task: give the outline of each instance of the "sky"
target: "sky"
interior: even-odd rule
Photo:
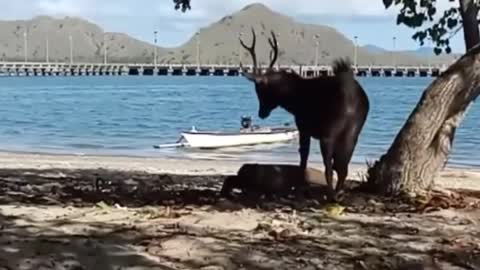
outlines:
[[[403,25],[396,25],[396,13],[399,8],[385,10],[382,0],[192,0],[192,10],[185,13],[174,10],[173,0],[17,0],[13,1],[1,0],[3,2],[0,11],[0,17],[4,20],[29,19],[38,15],[48,15],[57,17],[72,16],[81,17],[99,25],[106,31],[126,33],[136,38],[149,42],[153,42],[153,31],[158,30],[158,45],[166,47],[174,47],[186,42],[198,28],[206,26],[252,3],[262,3],[273,10],[287,15],[300,22],[332,26],[352,40],[356,35],[359,45],[373,44],[387,49],[393,49],[393,37],[396,36],[395,49],[401,50],[419,48],[418,43],[410,39],[415,30],[410,29]],[[463,35],[460,31],[452,40],[452,48],[454,52],[464,52]],[[437,8],[441,11],[452,5],[448,0],[438,0]]]

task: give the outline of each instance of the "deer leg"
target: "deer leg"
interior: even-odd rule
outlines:
[[[259,202],[262,195],[262,192],[258,190],[253,189],[250,189],[246,190],[244,195],[248,203],[256,204]]]
[[[333,180],[333,166],[332,162],[334,146],[333,140],[329,140],[321,139],[320,142],[320,148],[324,165],[325,167],[325,176],[327,183],[328,187],[327,194],[329,199],[333,199],[334,197]]]
[[[297,185],[295,188],[294,193],[295,197],[298,201],[302,201],[304,200],[306,196],[304,195],[308,195],[309,197],[310,193],[309,195],[308,185],[302,183],[301,185]]]
[[[343,157],[335,159],[335,156],[333,166],[334,170],[337,172],[338,180],[335,190],[336,194],[337,193],[344,189],[342,188],[344,187],[344,183],[348,174],[348,161],[346,161],[345,157]]]
[[[310,144],[310,135],[309,135],[302,132],[299,135],[299,140],[300,148],[299,146],[300,160],[300,166],[302,169],[306,169],[307,165],[308,158],[309,154]]]
[[[341,140],[337,142],[338,148],[335,152],[333,158],[334,162],[333,166],[335,171],[337,172],[338,180],[336,187],[336,192],[343,190],[345,181],[348,174],[348,166],[352,156],[357,140],[357,135],[355,135],[355,128],[353,131],[341,137]]]
[[[220,192],[220,196],[223,197],[230,199],[232,198],[231,192],[233,188],[235,188],[238,181],[238,176],[229,176],[225,178],[222,188]]]

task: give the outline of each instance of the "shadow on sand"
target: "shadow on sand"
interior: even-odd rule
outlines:
[[[128,207],[140,207],[148,205],[174,205],[178,206],[189,205],[214,205],[221,199],[219,193],[226,175],[191,175],[169,174],[153,174],[142,172],[136,172],[116,171],[100,169],[77,170],[61,169],[38,170],[32,169],[2,169],[0,173],[0,203],[5,204],[14,203],[26,205],[67,205],[83,207],[93,205],[101,201],[111,205],[116,204]],[[310,186],[309,193],[309,198],[314,198],[316,205],[323,203],[326,192],[325,185]],[[261,204],[264,201],[252,202],[241,196],[236,198],[235,202],[241,203],[243,207],[262,207],[270,208],[269,204]],[[293,200],[286,199],[281,202],[277,201],[281,204],[288,204],[293,207],[306,207],[306,204],[295,204]],[[358,186],[358,182],[347,182],[347,187],[352,188]]]
[[[339,219],[320,214],[311,206],[321,207],[321,202],[316,201],[297,209],[302,218],[296,226],[304,232],[280,237],[258,227],[246,229],[236,229],[228,226],[239,214],[229,208],[221,208],[218,194],[224,177],[220,175],[200,176],[154,174],[100,170],[60,170],[0,170],[0,204],[11,207],[0,211],[0,269],[188,269],[292,269],[296,268],[317,269],[454,269],[450,268],[426,268],[436,261],[438,265],[459,267],[455,269],[476,269],[480,266],[478,250],[468,245],[456,250],[453,242],[463,236],[480,237],[480,229],[476,226],[462,224],[462,219],[447,219],[442,217],[407,214],[400,216],[386,215],[382,211],[365,210],[371,197],[353,196],[344,202],[353,215]],[[127,223],[128,216],[119,216],[120,221],[115,223],[102,221],[100,217],[93,217],[87,221],[73,218],[59,218],[53,215],[48,219],[39,220],[33,212],[21,212],[21,207],[39,209],[48,212],[50,208],[66,208],[73,206],[82,209],[90,209],[101,201],[110,205],[117,204],[128,207],[141,207],[149,205],[170,205],[176,209],[191,207],[224,214],[230,219],[224,227],[211,228],[207,226],[201,227],[202,218],[181,227],[181,218],[158,220],[146,224],[134,220]],[[275,214],[267,208],[249,209],[258,215],[266,217]],[[291,213],[292,206],[287,204],[275,204],[275,209],[288,208]],[[447,229],[435,229],[440,224]]]

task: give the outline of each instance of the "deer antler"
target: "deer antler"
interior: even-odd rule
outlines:
[[[271,34],[272,38],[268,38],[268,43],[269,43],[271,48],[270,55],[270,63],[269,68],[272,68],[274,65],[278,57],[278,43],[276,37],[276,36],[273,30],[271,30]]]
[[[257,73],[257,60],[255,51],[256,39],[256,35],[253,27],[251,28],[252,34],[252,45],[249,47],[245,45],[245,44],[239,36],[239,39],[241,46],[249,52],[252,58],[253,66],[253,73]],[[242,63],[240,61],[240,68],[243,69]]]

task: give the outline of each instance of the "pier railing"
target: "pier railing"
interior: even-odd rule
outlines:
[[[0,76],[112,76],[117,75],[144,76],[221,76],[239,76],[243,73],[239,65],[229,64],[204,64],[200,65],[192,64],[170,64],[160,63],[158,64],[146,63],[68,63],[52,62],[48,63],[42,62],[0,62]],[[420,77],[437,76],[444,71],[448,67],[446,65],[402,66],[361,65],[357,66],[352,66],[357,76],[368,76],[402,77],[404,76],[413,77],[422,76]],[[332,67],[328,65],[279,65],[274,68],[280,70],[295,71],[307,77],[332,74]],[[248,70],[252,69],[252,65],[244,65],[244,69]],[[262,66],[261,69],[265,70],[268,66]]]

